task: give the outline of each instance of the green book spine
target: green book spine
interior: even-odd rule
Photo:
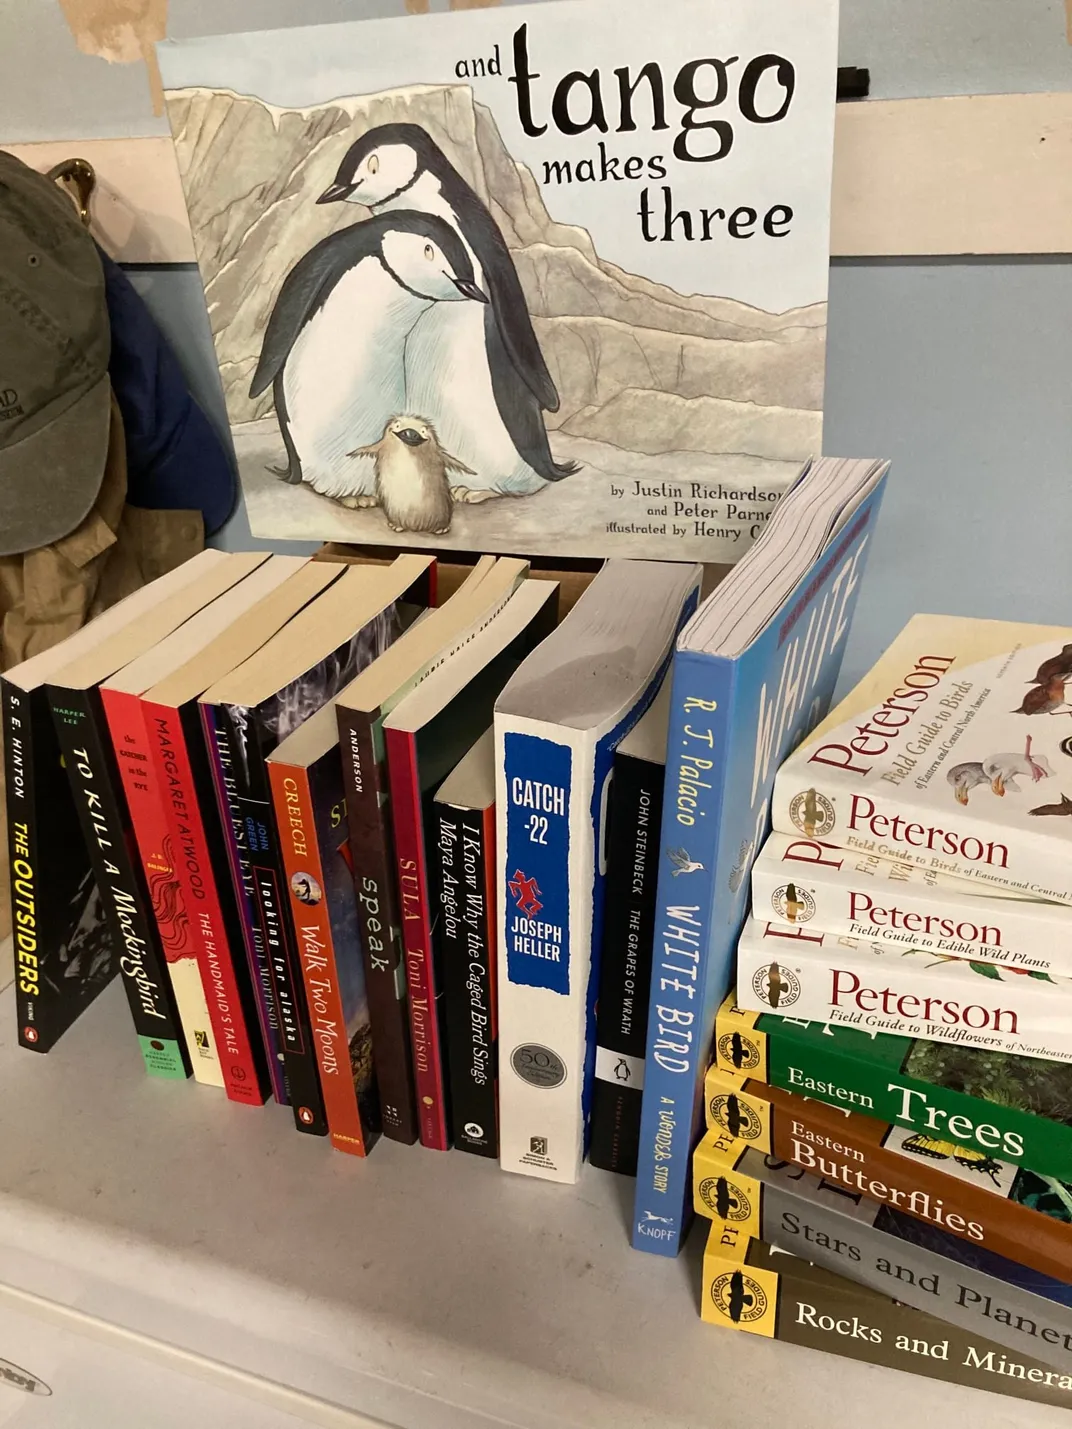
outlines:
[[[717,1064],[724,1070],[746,1075],[776,1087],[962,1145],[1061,1181],[1072,1181],[1072,1066],[883,1034],[872,1036],[853,1029],[742,1011],[728,999],[718,1013],[715,1043]]]

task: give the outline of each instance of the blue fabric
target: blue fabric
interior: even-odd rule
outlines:
[[[233,465],[220,439],[191,394],[181,368],[144,303],[122,270],[101,250],[112,339],[109,373],[124,422],[128,473],[128,499],[131,505],[152,509],[201,509],[207,535],[223,526],[236,502],[236,480]]]

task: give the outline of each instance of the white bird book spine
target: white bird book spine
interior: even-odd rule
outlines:
[[[951,877],[903,860],[895,861],[799,836],[770,835],[752,871],[752,912],[757,921],[867,939],[896,947],[923,950],[1004,965],[1014,969],[1072,976],[1072,911],[1066,906],[1014,896],[1003,890]]]
[[[760,925],[750,918],[738,946],[737,1004],[741,1009],[854,1029],[869,1035],[886,1034],[984,1049],[992,1052],[1072,1063],[1072,980],[1035,973],[1024,974],[986,964],[915,950],[892,949],[887,945],[771,924]]]
[[[1070,905],[1072,897],[1072,629],[923,615],[915,617],[870,672],[784,764],[776,781],[771,815],[776,832],[833,842],[854,853],[868,853],[1018,893]]]

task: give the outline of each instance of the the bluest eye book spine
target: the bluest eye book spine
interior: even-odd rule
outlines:
[[[98,691],[48,686],[54,724],[111,935],[119,955],[119,963],[146,1069],[152,1075],[180,1080],[190,1074],[179,1019],[144,880],[130,852],[128,817]]]

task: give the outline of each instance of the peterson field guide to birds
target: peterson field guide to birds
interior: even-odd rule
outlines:
[[[678,0],[655,16],[640,0],[552,0],[518,9],[481,9],[165,42],[158,53],[252,531],[259,536],[550,554],[736,561],[753,542],[802,461],[821,449],[837,0],[782,0],[710,11],[700,0]]]

